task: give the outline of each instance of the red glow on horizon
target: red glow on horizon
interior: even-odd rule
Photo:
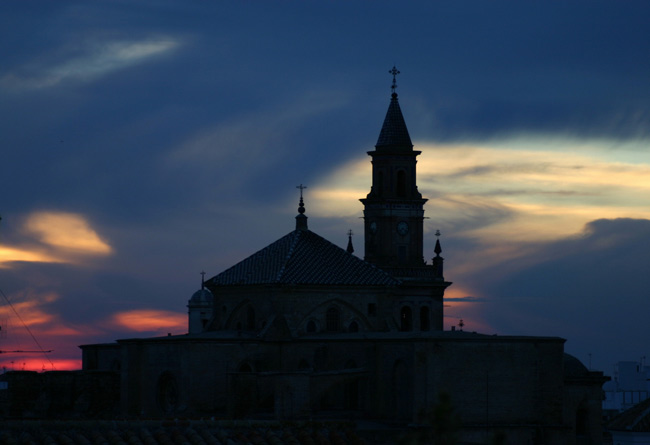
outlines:
[[[65,371],[80,370],[82,366],[81,356],[79,359],[53,359],[49,361],[41,357],[35,358],[26,358],[25,356],[15,357],[16,358],[7,357],[0,360],[0,365],[2,372],[17,371],[34,371],[38,372],[57,371]]]
[[[494,334],[494,329],[490,324],[485,321],[481,312],[485,303],[475,298],[470,297],[467,295],[478,295],[475,293],[459,286],[448,288],[444,300],[444,310],[443,329],[450,329],[453,327],[458,330],[481,333],[482,334]]]

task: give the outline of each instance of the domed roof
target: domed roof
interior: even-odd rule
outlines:
[[[564,367],[564,377],[580,377],[590,373],[585,365],[578,359],[570,354],[564,353],[564,359],[563,357]]]
[[[190,303],[212,303],[214,299],[213,294],[206,288],[197,290],[190,299]]]

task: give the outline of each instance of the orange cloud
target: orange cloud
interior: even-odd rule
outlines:
[[[181,313],[169,311],[149,309],[143,309],[117,313],[112,316],[112,322],[124,328],[138,332],[155,332],[161,334],[173,331],[176,332],[185,332],[187,329],[187,316]]]
[[[82,215],[55,211],[38,211],[27,216],[22,229],[27,235],[37,239],[30,244],[21,246],[0,246],[0,268],[10,268],[12,262],[79,263],[81,254],[86,260],[88,255],[103,256],[110,254],[114,251],[109,244],[99,236]]]
[[[0,268],[7,267],[7,263],[16,261],[33,262],[61,262],[61,260],[56,258],[53,256],[40,251],[0,246]]]
[[[112,249],[90,226],[89,222],[82,215],[60,212],[51,212],[43,211],[31,214],[28,218],[25,224],[25,230],[39,238],[41,242],[54,247],[73,250],[79,252],[90,254],[96,254],[105,255],[111,253]]]
[[[19,315],[21,320],[29,327],[46,324],[55,320],[55,315],[42,311],[43,304],[49,303],[55,301],[59,298],[57,294],[51,293],[40,295],[30,293],[20,297],[23,301],[12,301],[11,307],[9,304],[0,306],[0,316],[4,319],[12,319],[16,318],[16,311]]]

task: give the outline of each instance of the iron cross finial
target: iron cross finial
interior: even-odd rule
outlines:
[[[397,89],[396,79],[396,75],[401,73],[400,72],[400,71],[396,69],[396,68],[394,65],[393,68],[388,72],[393,75],[393,79],[391,89],[392,93],[395,93],[396,87]]]
[[[298,185],[300,186],[296,186],[296,188],[300,189],[300,198],[298,211],[301,215],[305,213],[305,210],[303,198],[303,190],[307,188],[307,186],[305,186],[302,184]]]
[[[351,237],[353,235],[353,231],[350,229],[348,232],[348,236]]]
[[[441,234],[440,230],[436,230],[435,235],[435,236],[439,238],[441,235]]]

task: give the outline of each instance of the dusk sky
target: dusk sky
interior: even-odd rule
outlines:
[[[47,354],[1,354],[0,365],[10,369],[79,369],[82,344],[187,332],[187,301],[200,286],[201,270],[211,277],[295,229],[300,184],[306,184],[305,201],[310,229],[345,249],[350,228],[357,255],[363,257],[362,199],[370,189],[370,157],[389,103],[392,65],[402,71],[397,80],[400,103],[415,149],[419,150],[418,187],[425,198],[425,258],[434,257],[435,231],[440,230],[448,289],[445,330],[464,319],[464,329],[488,334],[560,336],[567,339],[565,350],[610,375],[615,362],[650,357],[650,30],[650,2],[644,1],[254,1],[124,1],[5,1],[0,3],[0,288],[20,318],[2,298],[0,350],[38,350],[23,321]]]

